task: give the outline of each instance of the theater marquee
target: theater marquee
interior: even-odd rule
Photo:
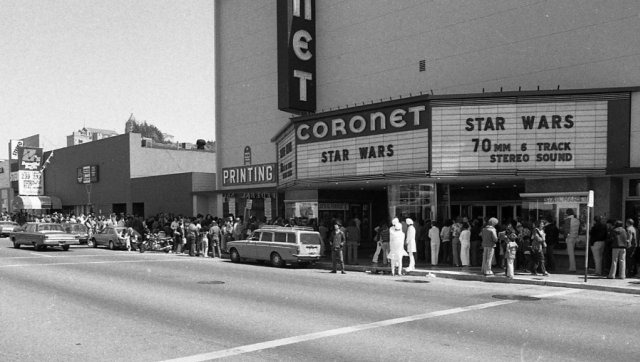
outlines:
[[[421,103],[377,108],[372,110],[356,111],[329,117],[303,119],[295,124],[297,179],[303,179],[352,176],[360,176],[415,172],[423,173],[429,170],[429,129],[430,121],[426,103]]]
[[[607,101],[585,102],[574,102],[505,104],[447,107],[433,107],[432,112],[433,136],[433,169],[444,171],[477,170],[539,169],[606,168],[607,148],[607,110],[608,105]]]

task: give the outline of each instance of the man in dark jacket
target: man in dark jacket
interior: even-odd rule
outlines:
[[[614,223],[614,227],[610,234],[610,239],[612,247],[612,257],[611,268],[608,276],[609,280],[614,278],[618,269],[619,279],[625,279],[626,273],[626,249],[628,246],[628,236],[622,221],[618,220]]]

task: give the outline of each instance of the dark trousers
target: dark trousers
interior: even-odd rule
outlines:
[[[531,257],[531,265],[530,272],[535,275],[538,271],[538,267],[540,267],[540,271],[544,274],[546,274],[545,262],[544,255],[542,252],[532,252]]]
[[[627,249],[626,256],[626,277],[632,277],[636,275],[638,271],[637,267],[639,258],[638,259],[638,255],[640,251],[638,247],[633,246]]]
[[[447,241],[445,242],[441,242],[440,249],[440,264],[451,264],[452,260],[452,245],[451,241]]]
[[[548,247],[544,249],[545,259],[545,264],[546,268],[550,271],[554,271],[555,269],[555,261],[553,253],[553,247],[552,245],[548,245]]]
[[[194,236],[187,236],[187,243],[189,247],[189,255],[191,256],[195,256],[196,254],[196,241]]]
[[[177,253],[181,253],[182,249],[182,237],[178,236],[174,237],[174,252]]]
[[[344,263],[343,252],[342,248],[338,249],[332,249],[332,271],[336,271],[337,264],[341,265],[340,266],[340,270],[344,272]]]
[[[481,241],[479,240],[472,240],[470,243],[470,262],[471,266],[479,266],[482,264],[481,261]]]

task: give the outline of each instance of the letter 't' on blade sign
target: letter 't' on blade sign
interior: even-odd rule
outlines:
[[[277,15],[278,25],[277,29],[278,43],[278,109],[293,113],[316,112],[316,86],[315,21],[315,0],[277,0]]]

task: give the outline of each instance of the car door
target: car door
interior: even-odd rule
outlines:
[[[252,258],[259,260],[269,260],[273,241],[274,231],[263,231],[260,233],[260,237],[258,241],[254,241],[254,245],[252,248],[254,252],[254,256]]]

